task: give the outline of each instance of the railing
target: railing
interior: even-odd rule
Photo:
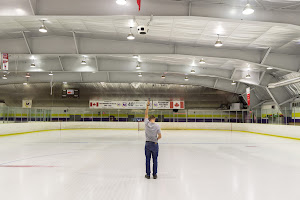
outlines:
[[[172,110],[150,110],[148,115],[153,115],[157,117],[157,122],[212,122],[229,123],[227,122],[236,123],[251,123],[274,124],[296,125],[300,125],[300,107],[296,107],[292,109],[285,109],[280,112],[274,109],[267,110],[259,109],[250,111],[246,110],[241,111],[219,110],[179,110],[177,113]],[[55,108],[43,109],[33,108],[29,109],[10,107],[2,107],[0,110],[0,123],[34,122],[41,122],[76,121],[90,121],[99,122],[103,121],[107,122],[111,121],[118,122],[132,122],[143,121],[144,117],[144,110],[94,110],[87,108]]]

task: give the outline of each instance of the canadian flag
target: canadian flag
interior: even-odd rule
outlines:
[[[170,104],[170,108],[173,109],[184,109],[184,101],[171,101]]]
[[[141,0],[137,0],[137,3],[139,7],[139,12],[140,10],[141,4]]]
[[[99,107],[99,102],[93,101],[91,101],[90,104],[90,108],[95,108]]]

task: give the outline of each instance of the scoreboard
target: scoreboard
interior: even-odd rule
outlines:
[[[62,90],[62,98],[79,98],[79,89],[64,89],[66,90]]]

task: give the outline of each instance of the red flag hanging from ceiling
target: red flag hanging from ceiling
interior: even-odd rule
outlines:
[[[139,12],[140,10],[141,4],[141,0],[137,0],[137,3],[139,7]]]
[[[251,90],[249,86],[247,89],[246,87],[247,99],[248,106],[250,106],[250,92]]]

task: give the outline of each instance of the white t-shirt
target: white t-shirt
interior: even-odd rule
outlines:
[[[159,125],[155,123],[150,122],[146,117],[144,121],[145,123],[145,129],[146,141],[156,142],[156,143],[158,142],[157,137],[158,134],[161,133],[161,130]]]

